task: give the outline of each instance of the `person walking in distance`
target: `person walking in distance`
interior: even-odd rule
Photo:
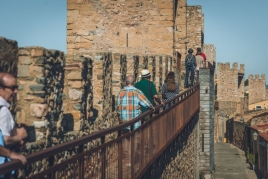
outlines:
[[[187,88],[189,87],[188,82],[189,74],[190,72],[190,80],[191,82],[190,87],[192,87],[194,83],[194,70],[197,65],[196,64],[196,59],[194,55],[193,54],[193,49],[190,48],[188,51],[188,54],[185,59],[185,63],[186,75],[185,80],[184,87]]]

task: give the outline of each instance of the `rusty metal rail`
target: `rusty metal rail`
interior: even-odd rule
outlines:
[[[195,114],[199,111],[200,103],[200,98],[199,85],[195,85],[194,87],[184,92],[165,103],[171,106],[165,110],[161,106],[157,106],[155,110],[160,109],[161,112],[145,122],[143,118],[153,113],[149,111],[132,120],[114,127],[103,130],[84,137],[36,152],[27,156],[28,163],[25,167],[18,161],[11,161],[0,166],[0,175],[22,168],[25,170],[32,167],[37,162],[43,165],[47,164],[47,167],[39,170],[38,173],[25,175],[28,178],[53,178],[78,178],[76,179],[103,178],[111,179],[116,178],[140,178],[157,158],[183,129]],[[122,129],[128,126],[131,126],[131,131],[125,134],[121,134]],[[137,129],[133,130],[134,124],[140,121],[142,125]],[[68,152],[73,154],[68,158],[65,157]],[[100,144],[94,146],[92,141]],[[116,136],[110,140],[111,135]]]

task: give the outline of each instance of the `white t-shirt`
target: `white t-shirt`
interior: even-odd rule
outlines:
[[[196,70],[199,70],[200,67],[203,67],[204,62],[204,58],[200,55],[196,55],[196,63],[197,65]]]
[[[9,110],[9,108],[10,104],[0,96],[0,106],[2,106],[0,110],[0,128],[2,132],[3,135],[8,136],[12,136],[14,135],[15,123],[11,114]]]

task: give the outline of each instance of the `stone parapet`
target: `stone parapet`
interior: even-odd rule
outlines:
[[[31,153],[41,149],[44,147],[48,147],[62,142],[58,137],[62,132],[61,128],[62,108],[62,101],[64,85],[64,70],[65,58],[63,52],[56,50],[49,50],[42,47],[26,47],[26,48],[19,48],[18,69],[17,79],[19,87],[19,91],[17,96],[16,111],[16,123],[20,124],[24,124],[27,126],[28,138],[27,153]],[[29,146],[33,147],[28,148]]]

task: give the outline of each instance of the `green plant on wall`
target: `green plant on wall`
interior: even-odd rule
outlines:
[[[254,164],[255,164],[255,155],[254,154],[249,152],[249,148],[248,147],[246,154],[247,159],[249,163]]]

